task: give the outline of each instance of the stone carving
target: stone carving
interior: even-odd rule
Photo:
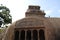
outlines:
[[[43,21],[41,19],[40,21],[36,20],[23,20],[21,21],[16,23],[16,27],[33,27],[43,25]]]

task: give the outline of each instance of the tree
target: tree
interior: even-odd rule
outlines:
[[[0,17],[0,28],[2,24],[4,22],[3,18]]]
[[[8,9],[6,6],[1,5],[0,8],[0,17],[3,19],[4,23],[1,23],[5,25],[6,24],[12,23],[12,16],[8,13],[10,13],[9,7]]]

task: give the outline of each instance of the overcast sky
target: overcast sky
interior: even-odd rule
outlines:
[[[28,8],[29,5],[39,5],[41,8],[41,10],[44,10],[46,14],[46,16],[56,17],[60,17],[60,0],[0,0],[0,4],[2,4],[10,9],[10,13],[12,16],[12,18],[13,22],[17,20],[25,17],[25,13]]]

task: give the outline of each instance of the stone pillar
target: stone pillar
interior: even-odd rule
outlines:
[[[21,36],[21,30],[19,30],[19,40],[20,40]]]
[[[38,40],[39,40],[39,30],[37,30],[38,32]]]
[[[31,40],[33,40],[33,30],[31,30]]]
[[[25,40],[26,40],[27,32],[27,30],[25,30]]]

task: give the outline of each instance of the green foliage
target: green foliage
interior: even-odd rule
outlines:
[[[4,31],[3,29],[0,29],[0,33]]]
[[[4,19],[4,24],[8,24],[12,22],[12,16],[9,14],[10,12],[9,8],[8,8],[4,6],[0,6],[0,11],[1,9],[0,16],[0,17]]]

